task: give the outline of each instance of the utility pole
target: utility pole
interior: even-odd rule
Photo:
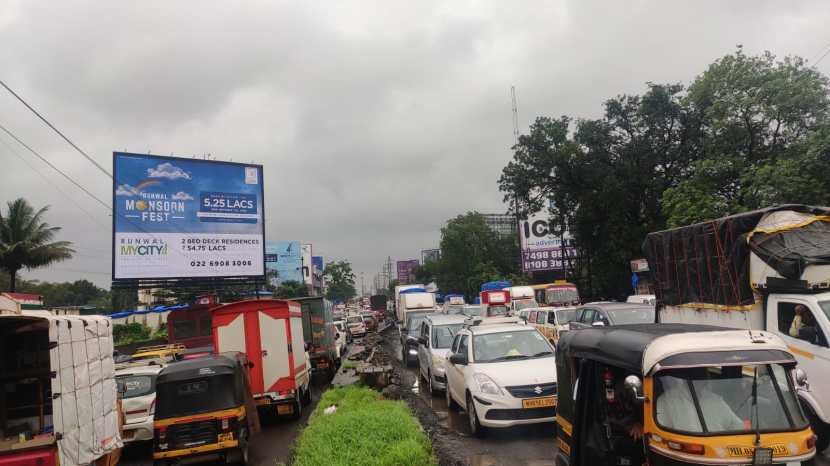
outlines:
[[[521,220],[519,210],[518,193],[514,191],[513,206],[516,219],[517,236],[519,248],[519,261],[522,272],[525,272],[524,267],[523,253],[521,245],[522,241]],[[515,86],[511,86],[512,119],[513,123],[514,149],[519,145],[519,138],[518,115],[516,94],[515,90]]]

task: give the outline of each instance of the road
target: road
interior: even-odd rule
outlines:
[[[262,433],[252,438],[249,450],[249,466],[273,466],[280,462],[288,463],[296,439],[302,429],[307,423],[309,415],[313,411],[328,383],[314,379],[312,386],[312,404],[304,408],[303,415],[300,420],[265,418],[261,419]],[[147,443],[142,444],[131,444],[126,447],[119,465],[130,466],[152,466],[151,444]],[[221,462],[201,463],[207,465],[225,465]]]
[[[485,438],[481,439],[471,436],[468,425],[468,419],[465,413],[448,411],[444,397],[440,394],[434,397],[420,390],[420,380],[417,368],[404,368],[401,372],[401,383],[412,391],[425,406],[432,410],[441,428],[434,441],[437,450],[447,450],[458,454],[452,459],[471,466],[553,466],[556,450],[555,429],[553,424],[525,426],[508,429],[490,430]],[[386,343],[391,354],[395,354],[397,363],[401,365],[401,354],[397,331],[390,328],[386,333]],[[813,463],[818,466],[830,466],[830,448]],[[417,411],[420,403],[412,407]],[[445,459],[441,457],[443,465]]]

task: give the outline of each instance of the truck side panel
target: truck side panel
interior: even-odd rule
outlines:
[[[711,309],[698,309],[682,306],[666,306],[661,309],[658,314],[660,323],[673,323],[700,324],[717,326],[729,328],[742,329],[765,330],[765,324],[760,304],[757,304],[752,310],[746,311],[730,311]]]

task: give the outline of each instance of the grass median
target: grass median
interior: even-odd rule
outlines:
[[[429,440],[404,402],[383,399],[379,393],[368,388],[349,386],[329,390],[324,393],[307,426],[299,438],[293,464],[299,466],[340,465],[347,466],[360,465],[383,466],[399,465],[424,466],[438,464],[432,454]],[[336,405],[336,412],[324,415],[324,409]]]

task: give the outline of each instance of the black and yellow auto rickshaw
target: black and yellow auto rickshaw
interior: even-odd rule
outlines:
[[[162,465],[209,455],[223,459],[228,463],[246,463],[248,456],[248,440],[252,434],[259,432],[259,421],[247,378],[248,361],[243,353],[223,353],[175,363],[164,368],[158,375],[156,381],[156,401],[154,423],[153,458],[155,465]]]
[[[768,332],[729,330],[709,326],[674,324],[644,324],[593,328],[568,332],[560,337],[556,358],[559,396],[557,412],[557,466],[639,465],[714,465],[777,464],[806,461],[815,455],[815,438],[796,398],[796,383],[804,385],[804,376],[783,341]]]

